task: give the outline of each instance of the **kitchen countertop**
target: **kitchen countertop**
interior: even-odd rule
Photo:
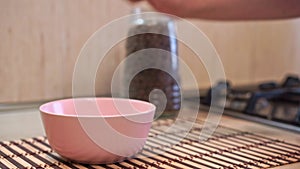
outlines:
[[[43,129],[43,125],[40,116],[38,108],[25,108],[27,109],[8,110],[4,111],[3,109],[0,113],[0,141],[6,141],[19,139],[38,136],[45,135],[45,133]]]
[[[15,140],[23,138],[27,138],[45,135],[43,127],[38,108],[27,108],[25,109],[0,111],[0,141],[4,141]],[[300,134],[298,133],[285,130],[273,127],[244,120],[228,116],[223,115],[221,119],[220,124],[224,126],[240,130],[250,132],[261,135],[286,141],[300,146]],[[295,164],[286,166],[279,168],[300,168],[300,162]],[[202,118],[205,116],[206,112],[200,112],[199,116]]]

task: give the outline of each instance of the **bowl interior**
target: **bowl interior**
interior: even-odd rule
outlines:
[[[53,101],[45,104],[40,107],[40,111],[46,113],[55,115],[68,116],[95,116],[108,117],[129,116],[139,114],[148,113],[155,110],[155,106],[153,104],[143,101],[135,100],[131,99],[109,98],[72,98],[74,99],[69,99]]]

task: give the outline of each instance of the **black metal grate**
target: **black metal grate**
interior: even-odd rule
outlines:
[[[87,165],[72,163],[61,159],[50,147],[45,137],[39,137],[14,141],[8,141],[0,142],[0,168],[268,168],[285,165],[293,163],[300,162],[300,146],[292,144],[279,140],[269,138],[252,133],[245,132],[221,126],[219,126],[211,137],[205,141],[199,141],[199,134],[202,129],[202,122],[198,121],[183,140],[178,140],[184,133],[184,129],[179,127],[174,131],[167,133],[166,128],[172,124],[173,120],[161,120],[155,122],[150,132],[148,140],[143,150],[134,158],[126,160],[122,162],[108,165]],[[187,123],[186,121],[181,121],[182,124]]]

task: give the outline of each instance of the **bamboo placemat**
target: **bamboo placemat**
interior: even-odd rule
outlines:
[[[200,121],[191,129],[187,137],[175,144],[178,138],[183,133],[183,129],[179,128],[167,134],[165,130],[173,122],[170,120],[160,120],[154,124],[150,131],[148,140],[143,150],[132,159],[128,159],[122,162],[108,165],[89,165],[74,163],[64,160],[52,150],[48,143],[47,138],[43,136],[12,141],[6,141],[0,142],[0,169],[11,168],[11,169],[22,168],[53,168],[57,169],[64,168],[152,168],[268,168],[300,162],[300,146],[279,140],[269,138],[252,133],[240,131],[222,126],[219,126],[212,136],[208,140],[199,142],[199,134],[202,129],[202,122]]]

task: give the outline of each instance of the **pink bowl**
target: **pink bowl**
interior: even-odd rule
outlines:
[[[94,164],[107,163],[111,163],[124,160],[125,158],[133,156],[143,148],[147,138],[155,112],[155,106],[150,103],[142,101],[127,99],[105,98],[77,98],[75,99],[68,99],[55,101],[44,104],[40,108],[41,115],[47,137],[50,145],[57,153],[63,157],[76,162]]]

